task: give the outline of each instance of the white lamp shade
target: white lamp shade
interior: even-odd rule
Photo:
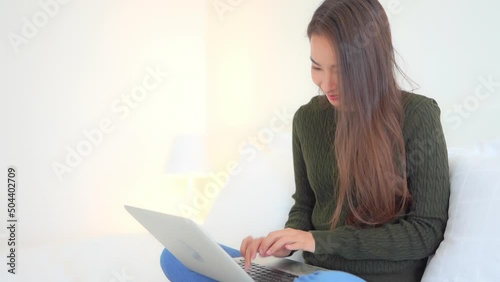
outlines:
[[[208,156],[208,152],[205,140],[207,139],[202,135],[196,135],[180,135],[175,138],[168,159],[166,170],[168,174],[202,175],[206,175],[211,171]]]

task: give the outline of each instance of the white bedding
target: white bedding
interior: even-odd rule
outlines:
[[[58,282],[130,282],[137,281],[160,282],[170,281],[164,275],[160,266],[160,257],[163,247],[154,237],[147,233],[140,234],[126,234],[84,239],[77,241],[48,245],[29,247],[23,248],[21,243],[17,255],[16,275],[9,274],[4,262],[0,274],[0,281],[15,282],[33,282],[37,281]],[[6,258],[7,249],[2,247],[0,254],[1,258]]]

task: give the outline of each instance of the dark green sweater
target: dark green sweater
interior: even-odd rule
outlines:
[[[296,191],[293,196],[295,203],[291,209],[286,227],[311,231],[315,240],[315,253],[303,252],[304,259],[308,263],[330,269],[346,271],[357,275],[368,281],[395,281],[399,282],[420,281],[429,256],[433,254],[442,240],[448,216],[448,206],[450,187],[447,149],[440,121],[440,109],[434,100],[421,95],[403,92],[402,97],[404,104],[404,121],[403,130],[407,159],[407,182],[413,197],[413,203],[409,213],[399,221],[376,228],[358,229],[343,224],[347,208],[346,204],[337,228],[330,230],[330,222],[337,202],[337,190],[334,185],[337,174],[336,162],[332,149],[336,125],[335,108],[328,103],[325,96],[314,96],[310,102],[298,109],[293,118],[293,151]]]

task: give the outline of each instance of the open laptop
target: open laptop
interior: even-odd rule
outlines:
[[[187,267],[194,271],[219,281],[243,282],[248,281],[292,281],[298,276],[325,269],[283,258],[276,258],[272,257],[262,258],[258,258],[252,262],[252,266],[248,272],[243,269],[243,258],[231,258],[207,233],[203,231],[201,226],[189,219],[130,206],[125,206],[126,210],[138,221],[180,261]]]

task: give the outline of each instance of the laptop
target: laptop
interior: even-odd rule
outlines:
[[[267,257],[263,258],[258,256],[252,263],[250,270],[245,271],[243,267],[244,258],[232,258],[196,223],[190,219],[125,205],[125,209],[140,223],[169,251],[181,262],[190,269],[218,281],[243,281],[292,281],[298,276],[312,273],[316,271],[325,269],[284,258]]]

